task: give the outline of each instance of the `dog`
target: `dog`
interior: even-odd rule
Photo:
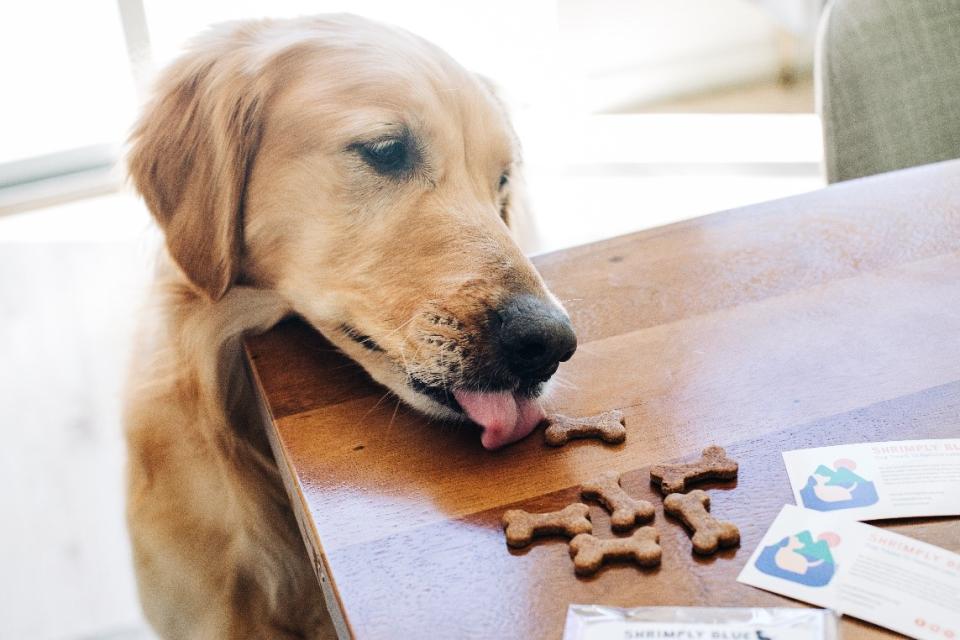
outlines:
[[[440,49],[405,31],[345,15],[288,20],[231,23],[211,28],[159,77],[156,91],[131,135],[127,162],[131,179],[164,235],[154,286],[137,335],[125,407],[128,454],[128,520],[139,592],[146,618],[164,638],[327,638],[336,635],[261,426],[239,348],[243,335],[264,331],[285,317],[298,314],[407,404],[429,415],[479,425],[483,447],[495,449],[527,436],[544,417],[539,399],[554,372],[577,348],[569,317],[512,238],[510,227],[525,211],[520,148],[504,108],[489,82],[463,69]]]

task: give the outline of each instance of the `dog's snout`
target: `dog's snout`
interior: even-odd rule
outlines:
[[[577,347],[577,340],[569,319],[556,305],[531,295],[521,295],[510,299],[497,310],[501,323],[499,329],[499,339],[502,355],[511,371],[518,377],[540,381],[548,379],[557,370],[559,363],[570,359]]]

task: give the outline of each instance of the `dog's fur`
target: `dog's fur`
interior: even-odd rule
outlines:
[[[142,604],[149,620],[165,638],[308,638],[333,636],[332,627],[255,409],[238,347],[243,334],[265,330],[287,314],[299,314],[406,402],[432,415],[463,418],[423,389],[442,389],[490,375],[485,324],[491,308],[508,295],[529,294],[550,300],[550,293],[510,236],[506,222],[523,212],[518,146],[501,105],[486,82],[463,70],[440,50],[407,33],[348,16],[230,24],[212,29],[160,77],[156,94],[132,136],[128,169],[166,238],[153,298],[140,329],[125,413],[129,450],[128,516]],[[382,176],[365,161],[365,145],[385,138],[407,140],[414,158],[402,174]]]

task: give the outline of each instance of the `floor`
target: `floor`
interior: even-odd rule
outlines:
[[[0,638],[48,640],[99,639],[123,640],[152,638],[137,604],[123,520],[123,450],[119,418],[120,398],[133,321],[150,273],[151,256],[159,240],[141,203],[129,191],[25,213],[0,216],[0,414],[4,417],[6,444],[0,450],[0,484],[17,489],[0,493],[0,512],[10,514],[1,530]],[[577,162],[541,162],[534,155],[528,164],[540,236],[538,251],[547,251],[714,211],[818,188],[824,183],[814,163],[819,150],[814,146],[793,158],[753,158],[719,154],[699,163],[658,162],[655,150],[640,158],[622,156],[620,147],[631,147],[615,131],[610,146],[577,151]],[[809,122],[794,133],[807,139],[812,135]],[[652,136],[646,132],[637,147]]]
[[[0,218],[0,389],[0,411],[5,427],[5,446],[0,449],[0,484],[11,489],[0,493],[0,512],[5,513],[0,558],[4,576],[0,581],[0,638],[23,639],[112,638],[118,640],[149,638],[137,604],[123,520],[122,478],[124,457],[119,419],[120,396],[134,308],[141,296],[148,271],[146,254],[137,242],[19,241],[6,232],[17,220]]]
[[[772,82],[761,83],[747,87],[691,95],[651,104],[642,105],[622,110],[631,113],[741,113],[746,104],[755,112],[784,113],[814,113],[814,89],[812,73],[801,73],[796,79],[788,83]]]

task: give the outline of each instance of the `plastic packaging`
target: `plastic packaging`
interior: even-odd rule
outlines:
[[[837,616],[831,610],[796,608],[732,608],[710,607],[642,607],[626,609],[599,605],[574,605],[569,605],[563,640],[838,640]]]

